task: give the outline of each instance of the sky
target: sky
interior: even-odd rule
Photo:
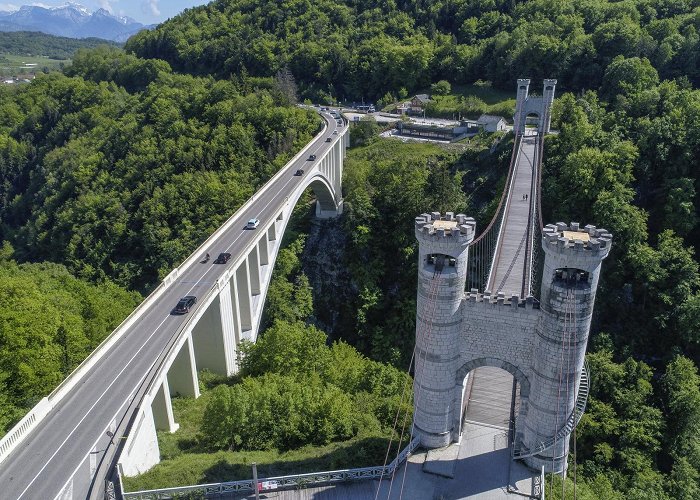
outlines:
[[[158,23],[172,17],[186,8],[208,3],[211,0],[73,0],[73,2],[82,5],[92,11],[103,8],[118,16],[128,16],[144,24]],[[21,5],[38,5],[46,7],[52,7],[64,5],[69,2],[65,0],[44,0],[40,1],[20,0],[11,0],[9,1],[0,1],[0,11],[9,11],[18,10]]]

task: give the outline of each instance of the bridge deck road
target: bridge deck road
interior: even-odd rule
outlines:
[[[146,376],[152,365],[187,318],[169,314],[181,296],[189,295],[203,296],[226,269],[226,265],[215,265],[208,263],[195,263],[172,284],[122,338],[95,366],[0,465],[0,498],[4,500],[19,499],[51,499],[56,497],[77,469],[81,469],[74,481],[71,494],[72,498],[83,498],[87,495],[90,479],[90,471],[101,459],[115,421],[122,417],[137,387]],[[245,230],[246,220],[259,217],[261,227],[277,215],[288,193],[308,176],[312,163],[304,156],[282,168],[288,173],[272,180],[265,194],[236,218],[238,222],[201,252],[215,256],[220,252],[230,252],[235,258],[257,235],[258,230]],[[323,114],[327,126],[326,131],[315,138],[309,152],[320,157],[334,144],[324,142],[337,129],[342,129],[330,115]],[[295,170],[306,167],[304,176],[294,176]]]
[[[508,194],[507,206],[499,241],[496,250],[496,259],[493,265],[487,288],[493,293],[504,292],[507,298],[515,294],[520,295],[523,282],[523,274],[527,252],[526,247],[530,242],[526,236],[531,205],[535,203],[536,196],[531,191],[534,171],[533,166],[537,149],[537,136],[522,136],[521,145],[511,190]],[[528,195],[528,200],[523,199],[523,195]]]

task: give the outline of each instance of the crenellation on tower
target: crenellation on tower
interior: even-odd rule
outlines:
[[[555,472],[565,472],[568,447],[568,426],[577,406],[581,381],[588,378],[583,374],[585,354],[601,265],[611,250],[612,236],[607,230],[575,222],[550,224],[543,228],[541,242],[544,260],[540,299],[486,290],[482,293],[475,289],[464,291],[467,274],[467,259],[476,228],[475,220],[462,214],[422,213],[416,220],[416,234],[419,244],[419,257],[416,337],[415,426],[423,446],[429,448],[441,447],[459,439],[464,415],[464,377],[478,366],[495,366],[511,372],[520,386],[520,409],[516,418],[515,445],[520,450],[535,450],[521,455],[529,466]],[[552,444],[553,437],[560,434],[561,438]]]

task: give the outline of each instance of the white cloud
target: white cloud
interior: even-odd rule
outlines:
[[[160,11],[158,7],[158,0],[145,0],[142,5],[142,8],[145,13],[150,14],[156,16],[160,16]]]
[[[100,7],[106,10],[111,13],[113,13],[113,9],[111,5],[109,4],[111,4],[113,0],[98,0]]]
[[[20,5],[11,3],[0,3],[0,11],[16,11],[20,9]],[[51,6],[40,2],[23,2],[22,5],[28,5],[42,7],[47,8],[51,8]]]

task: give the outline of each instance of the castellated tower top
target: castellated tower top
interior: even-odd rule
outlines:
[[[579,223],[573,222],[569,225],[560,222],[555,225],[549,224],[543,228],[542,239],[542,246],[545,252],[550,256],[572,264],[576,262],[578,268],[595,267],[608,255],[612,244],[612,236],[606,229],[599,229],[591,225],[581,228]]]
[[[452,212],[447,212],[443,215],[439,212],[423,213],[415,219],[415,234],[420,243],[435,243],[460,246],[466,246],[473,241],[475,234],[475,229],[476,223],[474,219],[463,214],[456,215]]]

